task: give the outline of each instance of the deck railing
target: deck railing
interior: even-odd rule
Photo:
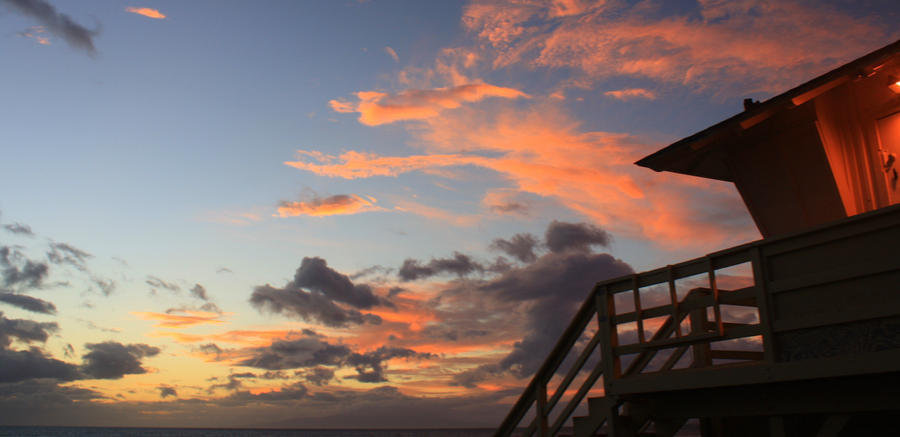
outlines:
[[[780,365],[812,356],[797,338],[830,336],[825,328],[841,330],[848,323],[868,323],[877,327],[900,324],[900,298],[895,298],[900,276],[900,260],[894,249],[900,245],[900,204],[788,236],[761,240],[660,269],[603,281],[594,287],[538,371],[495,433],[496,437],[515,434],[548,436],[557,434],[591,390],[612,399],[607,417],[617,414],[617,395],[684,385],[663,378],[673,371],[695,379],[697,388],[709,383],[698,372],[677,370],[681,368],[732,368],[765,382],[772,378],[747,366],[770,364]],[[873,351],[895,347],[896,338],[889,336],[871,341]],[[569,391],[570,384],[587,374],[574,393]],[[848,373],[836,363],[834,375]],[[591,359],[599,345],[600,359]],[[838,350],[822,352],[831,355],[847,352]],[[881,360],[873,360],[870,367],[876,368]],[[525,417],[531,418],[527,425],[521,424]],[[556,386],[548,397],[550,383]],[[891,368],[893,361],[880,367]],[[602,375],[603,385],[596,384]]]
[[[722,305],[756,306],[763,298],[755,284],[734,291],[718,288],[716,271],[747,263],[753,272],[757,274],[756,261],[758,249],[753,243],[709,255],[705,257],[647,272],[601,282],[596,285],[541,367],[505,419],[495,436],[511,436],[531,408],[535,408],[533,420],[525,427],[523,435],[555,436],[603,374],[607,391],[615,379],[643,373],[650,363],[669,353],[657,371],[667,371],[675,367],[689,348],[694,349],[691,367],[712,366],[720,359],[745,361],[762,359],[762,353],[754,351],[723,351],[710,349],[710,342],[758,336],[763,333],[760,323],[742,324],[724,322]],[[581,338],[591,338],[577,355],[549,398],[548,385],[560,371],[560,367]],[[551,414],[580,372],[589,372],[577,390],[550,422]],[[688,282],[689,289],[679,297],[676,281],[705,274],[706,283]],[[636,341],[629,344],[620,343],[620,326],[633,323],[637,328],[624,331],[636,337]],[[632,292],[630,311],[617,312],[618,296]],[[651,287],[665,285],[667,303],[645,308],[644,301],[656,301],[664,294]],[[594,368],[584,368],[598,345],[603,359],[595,360]],[[689,332],[682,332],[682,322],[690,318]],[[597,322],[596,329],[589,329],[592,321]],[[662,323],[647,323],[663,317]],[[707,317],[711,309],[712,321]]]

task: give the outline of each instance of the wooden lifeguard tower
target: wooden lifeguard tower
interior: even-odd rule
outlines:
[[[900,204],[900,40],[764,102],[744,101],[745,111],[636,162],[642,167],[734,182],[764,239],[675,265],[598,283],[496,433],[500,436],[518,435],[633,436],[773,437],[900,436]]]

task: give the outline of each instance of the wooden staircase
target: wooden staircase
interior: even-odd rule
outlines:
[[[900,205],[859,215],[790,236],[761,240],[660,269],[598,283],[496,432],[495,436],[582,436],[831,437],[854,435],[892,435],[895,418],[900,416],[900,255]],[[699,429],[690,432],[686,424]]]

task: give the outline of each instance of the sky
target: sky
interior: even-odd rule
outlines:
[[[398,427],[490,427],[497,426],[596,281],[668,265],[760,237],[732,184],[637,168],[632,162],[741,111],[743,98],[766,99],[900,38],[900,19],[891,0],[505,1],[94,1],[0,0],[0,334],[0,424],[345,428]]]

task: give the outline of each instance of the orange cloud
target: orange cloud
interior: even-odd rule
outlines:
[[[335,195],[330,197],[320,198],[315,198],[309,201],[282,202],[277,211],[279,217],[292,217],[304,215],[319,217],[337,215],[347,215],[380,210],[382,209],[374,205],[376,199],[370,197],[366,199],[356,195]]]
[[[431,89],[410,89],[394,95],[375,91],[363,91],[355,93],[358,101],[354,103],[341,100],[331,100],[329,103],[334,111],[343,113],[354,112],[361,113],[358,120],[363,124],[372,126],[400,121],[417,120],[435,117],[445,110],[458,108],[464,103],[476,102],[489,97],[496,97],[508,99],[529,98],[530,96],[519,90],[482,83],[471,83],[452,87]]]
[[[613,90],[605,92],[604,94],[611,97],[624,101],[636,99],[643,99],[654,100],[658,96],[652,91],[641,88],[628,88],[630,89]]]
[[[318,174],[351,179],[378,176],[396,176],[403,173],[450,166],[470,165],[490,170],[504,176],[511,185],[511,190],[549,198],[611,230],[628,236],[651,239],[666,246],[684,244],[685,235],[691,236],[689,245],[708,247],[727,242],[745,241],[756,236],[738,197],[729,184],[649,172],[633,165],[634,161],[657,148],[629,135],[604,132],[582,132],[578,122],[565,115],[561,108],[549,103],[525,110],[509,105],[491,108],[490,112],[476,108],[466,108],[423,121],[411,131],[419,144],[432,154],[391,157],[351,151],[336,157],[301,150],[300,155],[311,159],[286,164]],[[440,210],[423,204],[398,204],[398,208],[440,220],[477,220],[473,218],[447,216]],[[458,149],[458,144],[467,144],[467,152],[450,154],[440,152]],[[494,203],[500,199],[493,197],[485,200]]]
[[[143,7],[126,7],[125,11],[136,14],[155,19],[165,19],[166,15],[155,9]]]
[[[658,8],[644,3],[599,2],[588,5],[580,2],[495,2],[488,0],[476,0],[465,7],[462,20],[464,27],[478,37],[485,49],[483,55],[496,68],[519,64],[533,67],[564,68],[580,71],[587,81],[618,75],[638,76],[705,89],[711,84],[726,85],[735,93],[780,91],[856,56],[897,38],[897,31],[886,22],[857,17],[831,6],[812,2],[786,0],[775,2],[701,0],[695,10],[663,18]]]
[[[142,312],[131,312],[132,315],[144,320],[151,320],[160,321],[155,326],[159,327],[176,328],[184,328],[197,325],[210,324],[219,324],[226,323],[219,318],[224,314],[209,312],[185,310],[183,315],[166,313]]]

